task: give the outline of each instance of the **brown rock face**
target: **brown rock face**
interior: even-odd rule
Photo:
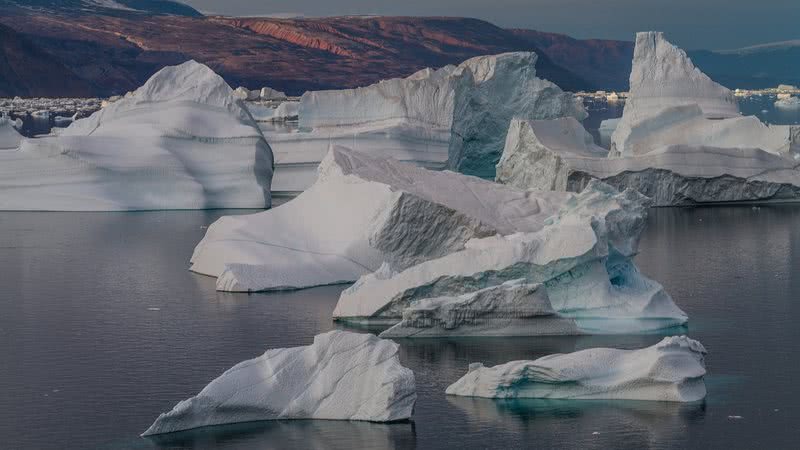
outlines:
[[[4,10],[0,3],[0,22],[16,30],[19,35],[63,66],[84,83],[63,84],[57,95],[75,95],[89,85],[94,95],[120,94],[137,87],[161,67],[193,59],[206,64],[219,73],[233,86],[242,85],[252,88],[267,86],[296,95],[307,90],[363,86],[388,78],[406,76],[422,68],[454,64],[475,56],[513,51],[536,51],[540,57],[537,67],[538,74],[569,90],[601,87],[552,61],[533,39],[516,31],[503,29],[481,20],[443,17],[343,17],[308,19],[236,18],[218,17],[187,17],[118,12],[112,15],[96,14],[73,14],[60,11]],[[26,95],[30,91],[13,89],[7,94]],[[31,83],[38,83],[44,75],[31,74]],[[5,75],[0,75],[0,83],[7,83]],[[568,64],[571,58],[565,57],[561,61]]]

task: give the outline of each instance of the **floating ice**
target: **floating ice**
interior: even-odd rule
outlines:
[[[159,416],[143,435],[153,435],[209,426],[243,422],[286,419],[318,419],[386,422],[410,419],[416,399],[414,373],[400,364],[397,344],[368,334],[359,334],[340,331],[332,331],[315,337],[312,345],[300,347],[270,350],[260,357],[237,364],[209,384],[196,396],[180,402],[170,411]]]
[[[183,64],[162,69],[132,94],[109,104],[89,117],[74,122],[55,136],[24,140],[16,151],[0,153],[0,210],[71,210],[78,211],[229,208],[262,208],[270,205],[270,182],[272,174],[272,153],[252,117],[233,96],[225,81],[204,65],[190,61]]]
[[[663,206],[742,201],[792,200],[800,199],[800,173],[797,160],[755,148],[725,148],[697,145],[666,145],[647,153],[628,157],[606,158],[599,155],[600,149],[588,142],[588,135],[574,119],[567,118],[548,121],[512,121],[503,157],[498,165],[498,181],[523,189],[528,188],[580,192],[591,179],[599,179],[621,190],[628,188],[634,189],[653,199],[655,206]]]
[[[341,147],[334,147],[319,167],[319,178],[313,186],[295,199],[272,210],[256,214],[224,217],[213,224],[191,258],[193,272],[219,277],[216,288],[228,291],[255,291],[298,288],[352,281],[379,268],[385,261],[400,269],[462,249],[470,238],[542,229],[545,220],[556,212],[569,194],[550,192],[533,196],[525,192],[480,179],[451,172],[434,172],[390,159],[376,158]]]
[[[537,57],[534,53],[519,52],[473,58],[457,66],[449,65],[437,70],[424,69],[406,78],[385,80],[370,86],[356,89],[308,92],[301,97],[299,109],[299,132],[267,132],[266,137],[276,154],[276,174],[272,189],[279,194],[298,194],[314,183],[315,169],[331,145],[341,145],[378,157],[389,157],[435,169],[449,167],[465,173],[492,176],[503,146],[509,121],[512,117],[533,118],[552,118],[568,115],[582,119],[587,115],[581,103],[551,82],[537,78],[535,68]]]
[[[800,97],[787,97],[789,98],[780,99],[775,102],[775,107],[782,109],[800,109]]]
[[[446,393],[450,395],[507,399],[520,398],[641,400],[657,401],[688,402],[701,400],[707,395],[703,378],[706,373],[704,358],[707,350],[701,344],[684,336],[666,337],[658,344],[639,350],[622,350],[606,348],[589,349],[567,354],[550,355],[531,361],[515,361],[492,367],[485,367],[479,363],[470,364],[468,373],[447,388]]]
[[[539,230],[474,239],[467,242],[464,249],[397,271],[385,266],[380,270],[364,276],[342,293],[333,314],[335,319],[352,323],[395,324],[403,320],[404,326],[429,327],[425,320],[405,320],[404,311],[410,311],[408,318],[413,319],[414,307],[442,303],[441,297],[453,297],[473,293],[511,280],[524,279],[526,283],[543,284],[553,308],[560,316],[575,320],[580,333],[626,333],[663,329],[684,324],[687,318],[658,283],[643,276],[632,262],[645,221],[647,203],[644,197],[630,190],[619,193],[609,186],[595,181],[590,183],[581,194],[567,196]],[[466,297],[443,301],[450,302],[470,300]],[[547,193],[530,191],[529,196],[542,195]],[[444,317],[441,311],[434,314]]]

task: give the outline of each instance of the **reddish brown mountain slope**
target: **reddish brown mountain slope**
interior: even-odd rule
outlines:
[[[58,96],[68,93],[77,96],[90,95],[93,90],[87,82],[79,78],[62,64],[56,61],[48,54],[36,46],[11,28],[0,25],[0,96]]]

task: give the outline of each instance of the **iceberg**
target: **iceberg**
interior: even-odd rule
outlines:
[[[579,192],[593,179],[599,179],[621,190],[632,188],[652,198],[654,207],[729,202],[797,201],[800,197],[800,126],[783,126],[767,125],[754,116],[740,116],[732,92],[714,82],[693,66],[684,52],[666,41],[660,32],[638,33],[631,75],[631,91],[621,119],[602,122],[601,135],[613,128],[611,147],[606,158],[578,122],[569,118],[550,120],[512,120],[503,153],[497,168],[497,181],[523,189],[544,189]]]
[[[522,189],[548,189],[558,191],[580,192],[593,179],[598,179],[619,189],[634,189],[651,198],[654,206],[670,206],[725,202],[792,201],[800,198],[800,162],[792,158],[755,148],[717,147],[684,144],[666,145],[644,154],[633,156],[609,158],[601,156],[601,149],[590,142],[591,138],[577,121],[566,118],[549,121],[512,121],[503,156],[498,166],[498,181]]]
[[[471,239],[464,244],[464,249],[399,270],[386,265],[376,272],[365,275],[342,293],[333,314],[335,320],[357,324],[394,325],[403,321],[402,327],[429,328],[425,309],[446,303],[471,303],[468,294],[483,295],[481,290],[510,281],[523,279],[525,283],[543,285],[553,309],[562,317],[574,320],[580,333],[604,334],[641,332],[671,328],[685,323],[687,318],[658,283],[641,274],[631,260],[637,251],[639,236],[644,227],[648,202],[645,197],[631,190],[620,193],[599,181],[591,181],[580,194],[567,194],[557,209],[539,230]],[[430,314],[434,321],[445,321],[448,313],[447,306]],[[527,191],[530,196],[544,195],[548,192]],[[465,295],[458,299],[441,298]],[[467,306],[465,314],[472,314]],[[537,326],[532,319],[530,326]]]
[[[555,213],[568,195],[554,192],[532,194],[484,180],[447,171],[437,172],[391,159],[377,158],[342,147],[333,147],[320,165],[318,178],[313,186],[291,201],[271,210],[251,215],[224,217],[211,225],[202,241],[197,245],[191,260],[193,272],[218,277],[217,290],[246,292],[300,288],[354,281],[363,275],[376,271],[386,262],[396,269],[402,269],[464,248],[466,242],[473,238],[541,229],[546,219]]]
[[[174,432],[208,426],[268,420],[299,419],[316,419],[388,422],[410,419],[416,400],[414,373],[400,364],[398,356],[398,344],[368,334],[333,331],[316,336],[310,346],[269,350],[260,357],[237,364],[207,385],[198,395],[178,403],[171,411],[161,414],[142,436]]]
[[[553,308],[548,297],[546,289],[542,284],[532,284],[519,279],[486,288],[475,292],[453,297],[441,297],[421,300],[414,303],[403,311],[402,321],[379,335],[384,338],[459,336],[514,336],[569,335],[581,334],[576,325],[574,320],[561,317]]]
[[[621,118],[613,118],[601,121],[598,132],[600,139],[600,143],[604,148],[609,148],[611,144],[611,139],[616,128],[621,120]]]
[[[779,99],[773,104],[780,109],[787,109],[791,110],[796,109],[800,109],[800,97],[787,97],[789,98]]]
[[[512,116],[526,118],[552,118],[570,115],[582,119],[587,116],[582,103],[550,82],[536,77],[535,64],[538,56],[534,53],[518,52],[497,55],[476,57],[457,66],[449,65],[437,70],[424,69],[406,78],[385,80],[370,86],[355,89],[307,92],[301,97],[298,109],[299,130],[264,132],[275,153],[276,173],[272,188],[275,195],[295,195],[313,185],[317,166],[332,145],[341,145],[378,157],[390,157],[433,169],[448,168],[470,174],[490,177],[494,175],[494,166],[501,153],[509,121]]]
[[[23,138],[22,137],[15,128],[15,121],[13,121],[9,118],[5,116],[0,116],[0,150],[9,150],[18,148]]]
[[[612,136],[610,156],[635,156],[659,149],[665,145],[691,145],[730,148],[758,148],[775,153],[787,153],[796,142],[792,140],[794,133],[791,126],[766,126],[755,117],[742,117],[733,92],[715,82],[694,66],[686,53],[666,40],[661,32],[641,32],[637,34],[630,78],[630,92],[622,116]]]
[[[271,150],[251,116],[233,96],[231,88],[208,67],[190,60],[181,65],[163,68],[133,93],[110,104],[86,118],[77,120],[54,136],[22,140],[17,150],[0,153],[0,210],[122,211],[126,210],[236,208],[263,208],[271,205],[270,187],[273,163]]]
[[[445,390],[448,395],[507,399],[522,398],[638,400],[675,402],[690,402],[702,400],[707,395],[703,378],[706,373],[705,364],[706,349],[699,342],[683,336],[667,337],[653,346],[636,350],[623,350],[607,348],[594,348],[567,354],[550,355],[531,361],[515,361],[492,367],[485,367],[480,363],[470,364],[468,373]]]
[[[246,108],[257,122],[283,122],[298,119],[299,102],[295,101],[282,101],[277,106],[250,102],[246,103]]]
[[[286,99],[287,95],[284,92],[273,89],[269,87],[263,87],[259,92],[259,98],[262,100],[279,100]]]

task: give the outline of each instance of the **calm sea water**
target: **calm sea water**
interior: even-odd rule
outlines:
[[[796,361],[800,337],[800,206],[666,209],[652,211],[638,261],[644,272],[661,281],[690,317],[689,334],[708,347],[708,399],[703,403],[684,405],[642,402],[499,401],[445,397],[444,388],[464,374],[470,361],[493,364],[598,346],[636,348],[654,344],[661,336],[458,339],[401,341],[401,361],[415,371],[419,398],[413,422],[388,425],[321,421],[272,422],[213,428],[152,440],[137,437],[162,412],[195,393],[230,366],[263,353],[266,349],[309,344],[315,334],[334,328],[330,319],[341,285],[287,293],[250,295],[215,293],[213,279],[189,273],[186,261],[208,225],[225,212],[71,213],[0,212],[0,449],[112,448],[170,449],[335,448],[796,448],[800,433],[800,365]]]

